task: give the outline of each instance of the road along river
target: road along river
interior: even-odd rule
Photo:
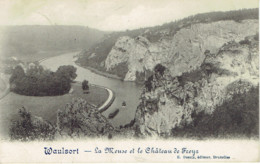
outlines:
[[[98,85],[112,90],[114,93],[115,99],[111,106],[106,110],[102,114],[107,117],[111,113],[118,108],[120,111],[114,118],[109,121],[115,126],[125,125],[134,119],[136,109],[139,103],[139,99],[141,92],[141,86],[133,82],[126,82],[116,79],[105,77],[94,73],[87,69],[78,66],[74,63],[75,59],[74,56],[80,52],[74,52],[49,58],[40,63],[47,68],[51,69],[52,71],[56,71],[59,66],[66,65],[72,65],[77,68],[77,76],[76,81],[83,81],[84,79],[88,80],[92,84]],[[124,100],[126,103],[126,107],[122,107],[122,103]]]

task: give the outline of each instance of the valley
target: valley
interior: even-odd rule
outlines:
[[[66,34],[70,37],[67,42],[62,36],[62,42],[58,43],[55,39],[51,38],[51,44],[46,47],[38,45],[33,47],[38,51],[27,51],[18,55],[25,61],[39,61],[43,68],[54,72],[61,66],[69,65],[76,69],[76,83],[72,83],[73,92],[60,96],[35,97],[18,95],[12,92],[0,101],[0,107],[5,114],[1,116],[2,124],[7,125],[14,115],[14,111],[24,106],[34,115],[52,123],[51,130],[55,129],[55,136],[59,131],[59,137],[92,136],[106,137],[110,139],[114,137],[125,137],[129,138],[138,137],[187,138],[196,139],[209,138],[242,137],[258,138],[259,112],[259,92],[259,30],[258,9],[246,9],[234,11],[199,14],[159,26],[116,32],[98,32],[98,37],[90,41],[85,45],[86,38],[79,36],[81,29],[74,34]],[[82,80],[88,80],[90,87],[90,94],[82,94],[81,84]],[[8,58],[23,45],[19,45],[15,48],[9,48]],[[9,38],[5,44],[13,45],[17,43]],[[37,44],[47,40],[45,35],[44,39],[35,40]],[[73,39],[74,35],[78,36],[79,40]],[[5,125],[4,132],[8,131]],[[4,90],[4,84],[0,89]],[[55,50],[53,44],[57,46]]]

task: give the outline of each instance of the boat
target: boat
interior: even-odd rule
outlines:
[[[119,109],[116,109],[115,111],[109,114],[108,118],[111,119],[115,117],[119,112]]]
[[[122,106],[125,107],[126,106],[126,102],[124,101],[123,100]]]

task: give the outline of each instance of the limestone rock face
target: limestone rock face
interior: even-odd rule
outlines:
[[[216,106],[220,105],[226,100],[232,98],[234,93],[241,93],[248,92],[251,88],[259,85],[259,69],[258,40],[254,40],[252,35],[246,38],[246,39],[239,42],[232,41],[227,43],[220,48],[215,50],[216,53],[206,53],[205,58],[197,69],[183,74],[177,77],[172,75],[172,71],[168,69],[161,75],[155,72],[150,81],[146,82],[146,87],[141,96],[141,101],[136,112],[135,120],[136,120],[137,133],[143,135],[169,135],[174,133],[173,129],[191,123],[193,119],[192,115],[195,111],[197,113],[201,111],[210,114],[216,109]],[[149,83],[152,85],[147,85]]]
[[[160,63],[166,65],[169,69],[172,76],[178,76],[185,72],[187,72],[195,69],[201,65],[205,57],[204,53],[207,49],[214,54],[224,43],[231,41],[235,41],[237,42],[243,39],[247,36],[256,34],[258,30],[258,20],[245,20],[239,23],[234,21],[220,21],[206,24],[204,23],[195,24],[180,30],[172,37],[166,36],[162,37],[158,42],[152,43],[148,41],[145,37],[141,36],[135,38],[127,37],[129,36],[120,37],[108,55],[105,61],[105,68],[108,70],[117,66],[118,64],[126,62],[127,63],[128,71],[125,77],[125,80],[130,81],[136,80],[136,72],[142,72],[145,70],[152,70],[156,64]]]

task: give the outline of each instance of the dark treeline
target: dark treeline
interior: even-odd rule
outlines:
[[[71,83],[76,77],[76,68],[72,66],[60,66],[56,72],[53,72],[49,70],[45,70],[42,66],[38,65],[30,67],[25,72],[21,65],[19,65],[14,69],[9,81],[10,83],[10,90],[16,93],[29,96],[47,96],[62,95],[69,92],[69,91],[71,87]]]

